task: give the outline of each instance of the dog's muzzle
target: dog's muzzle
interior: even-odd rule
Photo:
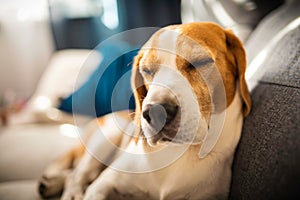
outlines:
[[[144,120],[147,125],[147,130],[144,130],[144,134],[148,140],[149,141],[154,145],[159,141],[172,141],[173,137],[176,135],[177,123],[177,119],[180,114],[180,106],[175,102],[170,101],[167,101],[163,102],[150,104],[146,104],[143,109],[142,116]]]
[[[143,117],[147,122],[154,130],[158,131],[162,130],[164,126],[170,124],[170,123],[175,117],[178,111],[179,106],[175,104],[171,103],[165,103],[161,104],[148,104],[145,106],[145,110],[143,112]]]

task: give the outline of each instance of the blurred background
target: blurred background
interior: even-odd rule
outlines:
[[[177,24],[182,22],[197,21],[215,21],[225,26],[234,28],[238,24],[240,27],[239,31],[246,35],[253,29],[258,21],[267,13],[282,4],[283,0],[268,1],[228,0],[217,1],[213,0],[202,1],[186,0],[107,0],[0,0],[0,94],[2,101],[12,101],[17,99],[22,102],[27,100],[33,93],[41,76],[54,52],[63,49],[92,49],[101,41],[114,34],[122,31],[139,27],[159,27],[171,24]],[[231,17],[235,17],[235,22]]]
[[[45,69],[53,52],[64,49],[92,49],[100,42],[111,35],[121,31],[138,27],[149,26],[163,26],[168,24],[181,22],[180,11],[180,0],[168,1],[143,1],[133,0],[129,1],[117,0],[25,0],[0,0],[0,96],[11,96],[15,94],[18,99],[28,99],[36,88],[38,80]]]
[[[247,54],[248,67],[246,77],[251,90],[253,106],[251,115],[246,118],[240,145],[236,155],[230,199],[300,199],[299,189],[300,179],[299,161],[300,161],[299,113],[300,29],[300,0],[295,0],[0,0],[0,199],[40,199],[37,190],[37,181],[46,166],[53,160],[79,143],[79,139],[89,126],[85,126],[96,116],[84,114],[72,115],[72,96],[80,99],[79,104],[84,112],[89,103],[102,106],[103,101],[92,93],[96,87],[100,97],[106,86],[98,87],[99,73],[103,68],[102,64],[114,53],[118,54],[127,45],[115,43],[101,49],[95,48],[99,43],[116,34],[124,31],[142,27],[155,27],[152,31],[165,25],[201,21],[209,21],[217,23],[223,27],[232,29],[244,44]],[[132,62],[132,55],[117,58],[111,69],[116,69],[124,67],[128,70]],[[125,41],[134,46],[147,40],[151,32],[143,34],[131,34]],[[107,74],[105,84],[113,79]],[[124,83],[130,91],[129,81]]]

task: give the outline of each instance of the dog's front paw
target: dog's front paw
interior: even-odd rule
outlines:
[[[92,188],[88,188],[86,191],[86,192],[84,196],[84,200],[96,200],[94,199],[101,200],[105,200],[106,198],[106,196],[102,194],[98,191]]]
[[[81,187],[79,187],[73,186],[75,187],[70,187],[65,190],[61,198],[61,200],[82,200],[83,198],[83,192]]]
[[[38,190],[40,194],[43,198],[47,198],[57,196],[61,194],[63,189],[65,178],[66,177],[60,176],[50,176],[44,175],[39,179],[38,184]]]

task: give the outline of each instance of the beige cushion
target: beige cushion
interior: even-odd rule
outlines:
[[[61,97],[66,97],[87,80],[90,75],[96,68],[102,59],[101,54],[96,51],[83,49],[69,49],[67,50],[56,51],[51,58],[48,65],[39,82],[36,90],[32,97],[29,100],[25,109],[20,113],[11,117],[10,121],[14,124],[27,122],[58,122],[73,123],[73,119],[72,115],[63,112],[57,109]]]
[[[47,124],[40,125],[23,125],[15,126],[4,129],[1,130],[0,139],[0,182],[24,179],[34,179],[40,177],[45,167],[52,161],[79,143],[79,139],[75,138],[67,137],[62,134],[64,130],[60,128],[62,125],[45,125]]]
[[[28,180],[24,181],[15,181],[3,183],[0,183],[0,199],[5,200],[40,200],[42,199],[39,195],[37,191],[37,181],[35,180]],[[55,200],[60,198],[53,198],[51,199],[47,199],[50,200]]]

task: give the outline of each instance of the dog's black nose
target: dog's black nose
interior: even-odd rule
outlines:
[[[162,129],[166,123],[167,124],[170,123],[175,117],[178,111],[178,107],[180,107],[176,104],[170,103],[165,103],[161,104],[147,104],[144,108],[143,114],[143,118],[147,121],[149,125],[151,125],[154,129],[158,131]]]

